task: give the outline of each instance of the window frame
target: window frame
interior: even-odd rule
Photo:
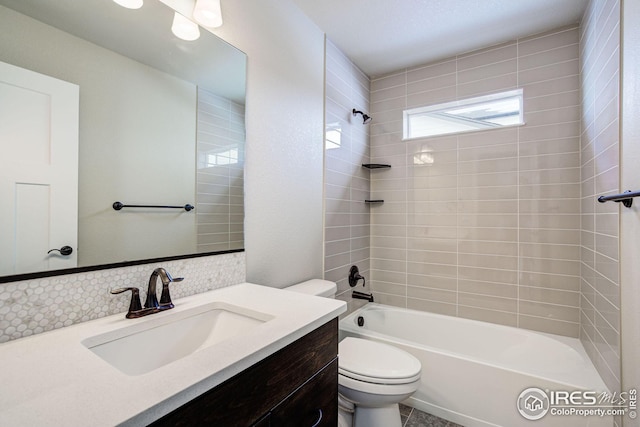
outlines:
[[[403,110],[403,141],[407,141],[417,139],[451,135],[505,128],[525,125],[524,118],[524,96],[522,87],[517,89],[463,99],[449,102],[434,104]],[[512,124],[491,126],[488,122],[486,128],[470,129],[434,134],[422,135],[412,135],[410,118],[415,115],[450,110],[454,108],[467,107],[515,97],[519,99],[519,107],[518,122]]]

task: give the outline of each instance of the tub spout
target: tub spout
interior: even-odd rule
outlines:
[[[352,298],[358,299],[362,299],[366,300],[370,302],[374,302],[374,298],[372,294],[373,293],[367,293],[356,291],[352,291]]]

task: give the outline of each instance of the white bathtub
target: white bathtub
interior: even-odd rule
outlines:
[[[477,321],[370,303],[340,321],[340,337],[353,336],[387,343],[403,349],[417,357],[422,362],[422,375],[420,388],[405,404],[468,427],[500,426],[505,427],[529,426],[534,427],[612,427],[613,417],[547,415],[536,421],[527,420],[518,413],[516,403],[521,392],[531,387],[554,391],[573,391],[577,390],[609,392],[593,366],[578,339],[570,338]],[[360,328],[356,320],[361,316],[365,324]]]

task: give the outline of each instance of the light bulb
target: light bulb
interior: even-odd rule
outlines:
[[[112,0],[116,3],[126,8],[133,9],[138,9],[142,7],[143,5],[143,0]]]
[[[186,41],[192,41],[197,39],[200,37],[200,33],[198,25],[175,11],[172,27],[171,27],[173,34],[182,39]]]
[[[215,28],[219,27],[223,24],[221,11],[220,0],[196,0],[196,2],[193,13],[194,20],[205,27]]]

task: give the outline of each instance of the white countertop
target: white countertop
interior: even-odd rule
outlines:
[[[176,300],[174,309],[137,319],[124,319],[124,313],[5,343],[0,345],[0,425],[13,427],[26,426],[145,426],[303,336],[347,310],[345,302],[301,294],[254,284],[245,283]],[[94,354],[82,344],[82,340],[138,323],[153,322],[164,316],[171,316],[214,301],[236,304],[275,317],[245,334],[231,338],[145,374],[136,376],[126,375]]]

